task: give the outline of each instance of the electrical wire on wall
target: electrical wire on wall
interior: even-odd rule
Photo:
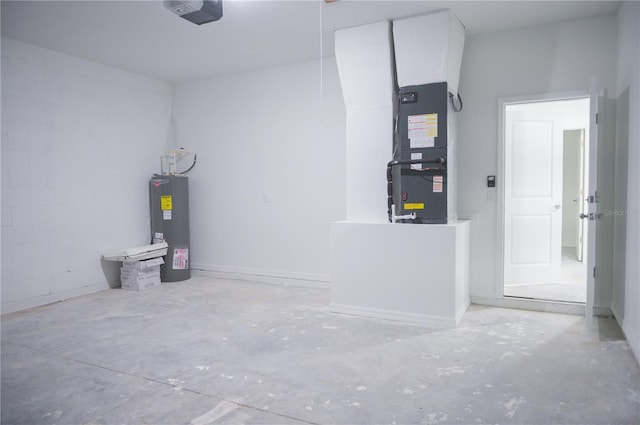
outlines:
[[[165,145],[165,149],[175,149],[175,136],[176,130],[174,114],[172,109],[171,115],[170,124],[168,129],[166,142]]]
[[[319,36],[320,70],[319,68],[320,74],[320,130],[323,130],[323,125],[324,117],[323,110],[324,112],[323,103],[323,0],[318,0],[319,8]]]
[[[166,153],[175,150],[175,135],[176,131],[174,115],[172,109],[169,127],[167,131],[167,136],[163,153],[161,157],[161,165],[160,163],[161,170],[161,174],[166,175],[170,173],[169,158]],[[173,158],[174,164],[175,162],[175,158]]]
[[[460,112],[463,108],[463,102],[462,100],[459,92],[457,93],[457,97],[459,105],[459,107],[456,107],[454,100],[454,96],[453,93],[449,92],[449,97],[451,102],[452,108],[454,112]]]

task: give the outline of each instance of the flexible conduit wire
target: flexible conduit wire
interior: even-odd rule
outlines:
[[[191,166],[187,169],[186,170],[179,173],[177,174],[183,175],[187,174],[190,171],[195,167],[197,160],[197,154],[194,154],[194,158]]]

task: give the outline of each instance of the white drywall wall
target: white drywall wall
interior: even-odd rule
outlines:
[[[393,93],[394,87],[392,57],[392,43],[390,22],[382,21],[366,25],[335,31],[335,52],[340,81],[346,112],[346,208],[347,220],[359,222],[387,222],[387,192],[386,165],[392,158],[393,124]]]
[[[459,172],[458,214],[462,218],[473,218],[471,241],[471,296],[494,299],[496,295],[498,242],[496,201],[486,189],[486,177],[497,173],[498,113],[498,98],[575,91],[587,91],[589,80],[594,75],[604,87],[615,89],[616,73],[616,16],[605,16],[502,32],[467,37],[462,64],[460,90],[465,106],[459,117],[459,146],[458,150]]]
[[[613,276],[612,299],[612,311],[621,324],[624,318],[625,296],[626,254],[627,240],[628,235],[627,230],[628,207],[627,203],[628,183],[629,148],[629,121],[630,91],[628,86],[617,96],[616,109],[616,129],[615,172],[614,217]]]
[[[617,217],[616,228],[618,234],[626,228],[626,239],[619,238],[614,241],[614,252],[619,255],[626,255],[624,273],[615,273],[612,309],[621,324],[636,357],[640,363],[640,189],[640,119],[640,44],[640,2],[624,2],[618,12],[618,60],[617,64],[618,82],[616,93],[620,97],[618,113],[618,118],[622,115],[628,116],[627,120],[620,118],[617,122],[627,128],[618,128],[618,134],[624,134],[626,139],[621,140],[622,145],[617,146],[616,165],[617,177],[623,178],[627,173],[626,186],[618,185],[616,192],[616,208],[621,207],[622,216]],[[620,265],[616,258],[616,264]],[[626,190],[626,194],[621,191]]]
[[[563,191],[562,214],[562,247],[576,247],[579,221],[579,206],[578,202],[582,202],[580,194],[580,153],[581,133],[579,130],[564,131],[563,144]]]
[[[2,311],[6,312],[58,300],[72,295],[108,288],[99,258],[106,249],[123,248],[148,243],[148,204],[147,183],[151,174],[157,171],[159,154],[167,134],[171,108],[171,86],[165,83],[59,53],[4,38],[2,45]]]
[[[345,219],[345,112],[334,59],[325,59],[323,63],[323,80],[321,85],[319,61],[261,70],[240,74],[178,84],[174,89],[174,105],[177,143],[198,153],[198,163],[190,174],[192,268],[214,271],[326,282],[329,278],[329,246],[330,222]]]
[[[469,221],[457,221],[442,225],[408,225],[404,224],[340,222],[332,224],[331,244],[332,266],[331,297],[330,311],[342,313],[419,323],[431,326],[455,327],[469,306],[468,265]]]

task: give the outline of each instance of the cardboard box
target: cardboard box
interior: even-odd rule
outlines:
[[[140,291],[153,288],[158,286],[161,284],[160,277],[160,272],[158,268],[158,271],[151,273],[142,275],[132,276],[121,276],[122,289]]]
[[[154,274],[160,273],[160,266],[151,266],[153,267],[141,268],[139,269],[135,268],[131,268],[121,267],[121,278],[129,278],[142,277]]]
[[[135,261],[131,261],[127,260],[123,261],[123,268],[130,269],[145,269],[164,264],[164,261],[162,257],[158,257],[149,260]]]
[[[164,264],[164,260],[160,257],[148,260],[134,261],[123,261],[123,265],[121,268],[121,284],[123,289],[140,291],[152,288],[160,285],[160,265]]]

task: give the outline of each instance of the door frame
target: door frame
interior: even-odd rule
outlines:
[[[505,275],[504,271],[505,265],[504,261],[505,255],[505,193],[504,189],[505,173],[505,144],[506,142],[505,131],[506,106],[511,104],[528,103],[538,103],[548,101],[557,101],[589,98],[590,94],[589,90],[577,91],[553,93],[547,94],[527,95],[512,97],[504,97],[498,99],[498,124],[497,168],[496,173],[497,201],[496,212],[497,222],[496,226],[498,239],[497,241],[496,272],[495,297],[501,300],[510,300],[504,297],[504,289]],[[542,300],[525,300],[528,302],[558,304],[565,304],[574,305],[571,303],[567,303]],[[586,243],[591,243],[588,239]]]

